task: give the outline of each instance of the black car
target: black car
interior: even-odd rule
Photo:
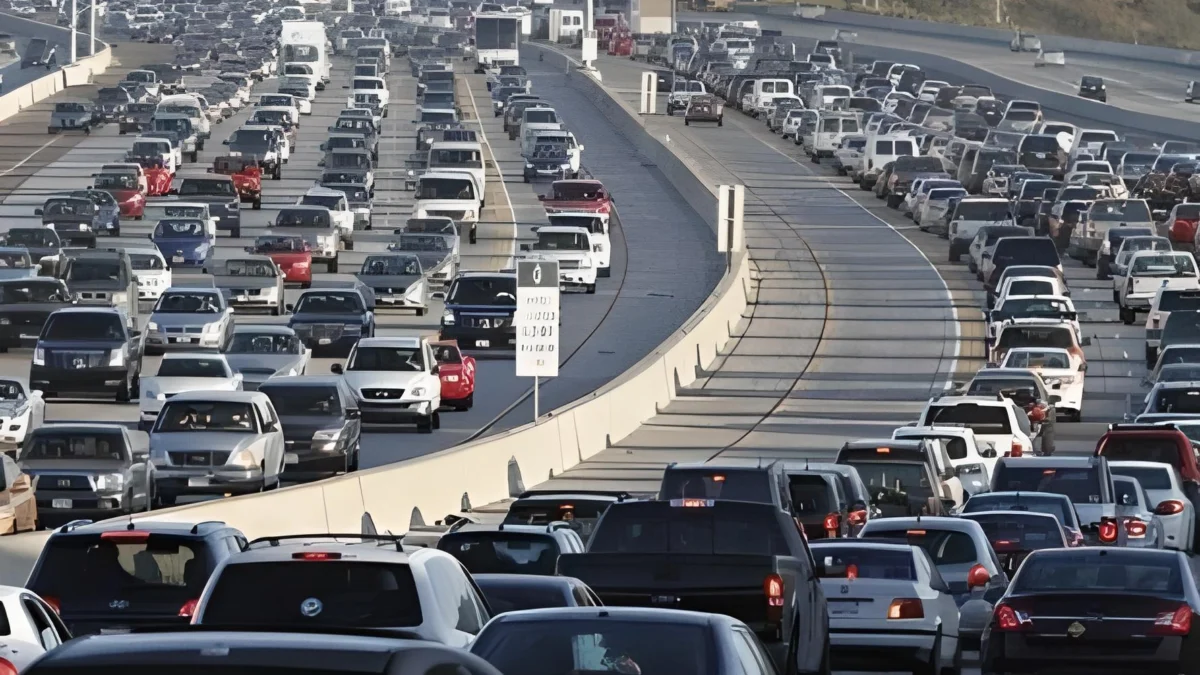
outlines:
[[[516,274],[497,272],[463,272],[454,278],[447,293],[440,331],[440,340],[456,340],[463,351],[483,350],[515,353],[516,335],[514,320],[516,309]]]
[[[141,335],[135,328],[128,314],[116,308],[72,308],[58,310],[49,315],[36,343],[29,378],[31,388],[41,389],[48,400],[62,393],[100,393],[114,395],[118,402],[127,402],[137,397],[144,347]]]
[[[293,313],[287,324],[309,348],[315,350],[328,350],[348,353],[360,337],[373,337],[375,333],[375,318],[372,310],[373,302],[356,289],[311,288],[302,292],[296,303],[287,305],[287,310]]]
[[[258,389],[270,398],[282,423],[285,441],[285,469],[282,478],[288,481],[306,481],[357,470],[359,464],[361,433],[360,411],[352,393],[340,377],[285,376],[269,378]]]
[[[40,265],[40,274],[48,276],[58,276],[62,267],[62,251],[63,245],[59,235],[55,230],[43,227],[14,227],[0,235],[0,245],[11,247],[19,247],[27,249],[30,254],[32,262]],[[43,258],[49,258],[52,262],[43,262]]]
[[[619,491],[562,490],[545,489],[522,492],[511,504],[503,520],[503,524],[544,526],[553,522],[564,521],[571,522],[585,544],[589,539],[597,521],[611,504],[631,499],[631,494]]]
[[[572,577],[522,574],[472,574],[473,578],[493,611],[498,614],[514,611],[555,607],[586,607],[603,605],[597,595],[583,582]]]
[[[245,547],[246,539],[239,530],[217,521],[196,523],[141,520],[136,523],[122,518],[95,524],[88,520],[74,521],[54,531],[49,537],[25,585],[56,609],[74,637],[93,635],[105,630],[125,630],[156,626],[183,627],[188,624],[210,575],[226,558]]]
[[[982,635],[981,672],[1015,674],[1076,671],[1099,673],[1136,673],[1150,675],[1194,673],[1200,649],[1200,616],[1196,616],[1200,598],[1188,556],[1178,551],[1114,548],[1073,548],[1035,551],[1026,559],[1001,599]]]
[[[1102,77],[1094,76],[1085,76],[1081,77],[1078,94],[1081,97],[1105,103],[1107,102],[1107,97],[1106,86]]]
[[[229,230],[232,237],[240,237],[241,231],[240,199],[232,178],[228,176],[207,176],[203,177],[186,177],[182,179],[177,189],[173,187],[169,194],[176,195],[183,201],[196,201],[208,204],[211,215],[216,218],[218,230]]]
[[[13,279],[0,281],[0,353],[7,352],[10,348],[33,347],[49,315],[59,309],[72,306],[71,296],[65,283],[59,279],[43,277]]]

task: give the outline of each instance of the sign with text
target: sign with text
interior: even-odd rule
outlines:
[[[516,375],[522,377],[554,377],[558,375],[559,363],[559,334],[560,312],[559,268],[557,261],[517,261],[516,358]]]

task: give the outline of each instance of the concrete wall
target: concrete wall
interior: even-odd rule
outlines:
[[[939,23],[826,8],[820,17],[809,21],[853,26],[922,35],[959,38],[1008,44],[1014,34],[1009,30]],[[1200,67],[1200,52],[1142,45],[1041,34],[1045,50],[1059,50],[1160,63]],[[789,14],[795,9],[791,6],[776,7],[747,3],[738,5],[737,11],[752,13]]]
[[[111,50],[106,46],[95,56],[80,58],[76,64],[69,65],[11,90],[0,97],[0,120],[8,119],[23,110],[69,87],[88,84],[93,82],[95,75],[102,73],[111,65]]]
[[[270,534],[359,531],[363,511],[370,512],[381,531],[406,532],[416,513],[428,522],[461,510],[464,497],[477,506],[513,496],[511,475],[530,486],[572,467],[626,437],[671,401],[678,387],[695,382],[697,370],[711,364],[746,310],[750,269],[747,255],[734,256],[730,269],[714,291],[682,327],[652,353],[604,387],[582,399],[548,413],[539,421],[490,438],[401,463],[262,494],[199,503],[156,512],[149,519],[179,521],[223,520],[241,529],[251,538]],[[696,172],[675,158],[663,142],[648,135],[638,116],[592,77],[576,72],[571,75],[571,84],[601,107],[606,115],[699,211],[716,217],[716,187],[706,185]],[[22,585],[48,534],[34,533],[0,539],[0,584]]]

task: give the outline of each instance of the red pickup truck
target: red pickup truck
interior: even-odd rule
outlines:
[[[539,196],[547,213],[572,212],[592,212],[600,214],[611,214],[613,200],[600,181],[591,179],[555,180],[551,185],[549,194]]]

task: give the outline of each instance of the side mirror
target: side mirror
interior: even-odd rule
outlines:
[[[229,141],[230,140],[226,139],[222,141],[223,146],[224,145],[229,145]]]
[[[360,409],[356,408],[350,408],[346,410],[346,419],[361,419],[361,413]]]
[[[269,421],[264,424],[263,428],[265,432],[270,432],[274,431],[279,427],[275,421]]]
[[[434,364],[431,369],[431,374],[432,374],[436,375],[440,373],[440,365],[438,364]]]
[[[1058,395],[1051,395],[1049,398],[1049,402],[1052,404],[1057,404],[1062,401],[1062,397]],[[1061,384],[1055,385],[1054,389],[1059,389],[1061,386]]]
[[[330,370],[333,374],[337,374],[340,375],[344,374],[344,369],[341,363],[335,363],[331,365]]]
[[[997,456],[997,452],[993,447],[989,447],[980,452],[980,456],[987,459],[996,458]]]
[[[990,583],[991,577],[986,568],[979,564],[977,564],[969,570],[967,578],[967,584],[969,589],[981,588],[985,587]]]

